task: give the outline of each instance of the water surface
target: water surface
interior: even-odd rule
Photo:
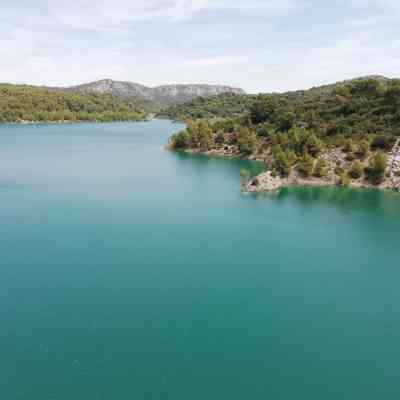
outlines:
[[[239,189],[240,169],[249,169],[255,174],[261,166],[249,162],[182,155],[168,152],[163,147],[170,133],[181,126],[158,120],[149,123],[0,126],[0,385],[2,398],[9,400],[134,399],[169,399],[174,400],[235,399],[399,399],[400,269],[399,259],[400,195],[388,193],[330,188],[296,188],[283,190],[279,195],[242,196]]]

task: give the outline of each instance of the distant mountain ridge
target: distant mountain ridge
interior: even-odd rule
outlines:
[[[91,94],[95,93],[102,94],[110,94],[128,100],[134,100],[158,107],[162,108],[174,105],[182,104],[193,100],[200,97],[206,98],[222,94],[246,94],[243,89],[222,85],[188,84],[164,85],[151,88],[137,83],[121,81],[116,81],[109,79],[104,79],[97,81],[61,89],[86,94]]]

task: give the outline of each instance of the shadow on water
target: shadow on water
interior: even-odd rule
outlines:
[[[281,202],[289,200],[295,201],[305,207],[314,207],[317,205],[324,205],[333,206],[344,211],[363,210],[400,215],[400,194],[392,192],[373,189],[362,189],[331,187],[293,187],[291,188],[285,188],[280,191],[276,197],[277,200]]]
[[[233,168],[236,171],[244,171],[247,178],[250,179],[265,171],[266,167],[264,163],[257,161],[253,161],[244,159],[236,158],[229,158],[217,156],[212,156],[200,154],[189,154],[185,152],[173,152],[174,158],[179,162],[187,164],[188,163],[195,168],[201,168],[203,169],[213,167],[217,165],[219,166],[223,165],[227,169]]]
[[[326,207],[333,207],[345,213],[359,210],[376,214],[393,215],[400,215],[400,194],[389,191],[385,191],[374,189],[343,188],[335,186],[319,187],[305,186],[303,187],[292,187],[284,188],[277,192],[250,195],[251,198],[263,201],[273,201],[277,203],[282,203],[290,201],[295,202],[306,208],[312,208],[317,206]],[[234,158],[231,159],[222,157],[197,154],[190,154],[183,152],[174,152],[173,156],[178,163],[183,164],[181,170],[188,168],[200,171],[211,168],[216,173],[221,170],[222,165],[225,174],[229,173],[235,180],[237,176],[238,184],[243,180],[251,179],[267,169],[266,165],[260,162]],[[245,172],[241,178],[240,176],[243,171]]]

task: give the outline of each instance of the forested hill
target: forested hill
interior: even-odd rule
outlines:
[[[180,120],[208,118],[213,118],[215,117],[224,118],[242,114],[249,111],[252,105],[257,99],[257,95],[235,94],[227,93],[209,97],[210,98],[199,97],[189,102],[172,106],[160,112],[160,116],[164,116],[176,120]]]
[[[395,137],[400,136],[400,80],[375,76],[351,80],[302,91],[290,92],[279,94],[241,95],[221,95],[206,99],[199,99],[183,105],[172,107],[164,111],[165,116],[176,119],[193,120],[197,119],[220,120],[219,124],[224,124],[236,130],[241,127],[248,128],[255,131],[259,137],[268,137],[272,133],[287,133],[293,128],[299,128],[316,135],[325,141],[331,141],[336,138],[350,138],[358,141],[374,135],[379,137],[387,143],[387,147],[392,143]]]
[[[348,177],[357,180],[368,179],[380,183],[385,182],[385,171],[389,174],[393,182],[400,188],[400,166],[397,160],[398,156],[390,153],[395,143],[400,143],[400,80],[391,80],[380,77],[368,77],[308,90],[278,94],[268,94],[253,96],[219,96],[208,99],[199,99],[193,102],[166,110],[165,114],[173,118],[186,119],[190,122],[186,131],[172,137],[171,144],[173,148],[246,155],[264,159],[274,168],[274,173],[286,176],[297,174],[304,176],[316,174],[319,178],[329,176],[332,181],[337,180],[346,183]]]
[[[133,102],[125,101],[119,98],[109,94],[83,94],[54,89],[39,87],[22,85],[0,84],[0,122],[49,121],[97,121],[101,122],[114,121],[140,120],[146,117],[146,113],[141,106]]]
[[[199,97],[206,98],[221,94],[244,94],[243,90],[227,86],[215,85],[166,85],[153,88],[130,82],[122,82],[105,79],[98,81],[72,87],[58,88],[22,85],[0,84],[0,122],[37,121],[97,121],[136,120],[144,118],[147,113],[155,113],[169,106],[191,101]]]
[[[339,102],[355,100],[355,97],[361,97],[352,88],[358,87],[377,84],[383,89],[397,81],[380,76],[368,76],[317,87],[306,90],[301,90],[282,93],[270,93],[255,95],[225,93],[207,98],[201,97],[192,100],[183,104],[174,105],[163,110],[160,114],[173,119],[194,119],[220,117],[225,118],[247,113],[249,112],[254,104],[267,99],[272,99],[278,102],[289,111],[293,111],[293,108],[310,105],[317,107],[317,109],[325,106],[322,104],[327,102],[331,104],[337,99]],[[348,91],[353,92],[339,99],[339,94]]]

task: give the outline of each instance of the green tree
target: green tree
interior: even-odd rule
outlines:
[[[388,149],[392,146],[394,139],[393,141],[393,136],[388,134],[379,134],[374,137],[371,143],[371,149],[374,150],[384,150]]]
[[[275,157],[274,169],[279,172],[280,175],[285,177],[290,175],[291,171],[292,165],[288,158],[286,153],[282,151],[278,151],[278,152]]]
[[[313,133],[311,134],[310,134],[306,141],[305,146],[306,150],[311,156],[316,157],[320,154],[321,151],[323,146],[321,140],[317,138],[317,136]]]
[[[186,130],[181,132],[173,135],[170,140],[171,148],[176,150],[181,149],[188,147],[189,143],[189,136]]]
[[[295,127],[291,129],[290,129],[287,134],[291,149],[300,155],[302,146],[301,141],[301,132],[299,128]]]
[[[216,133],[215,142],[220,145],[221,145],[225,143],[225,136],[223,132],[222,131],[218,131],[217,135]]]
[[[286,151],[286,156],[291,165],[297,164],[296,163],[298,158],[294,150],[290,149]]]
[[[285,132],[292,128],[295,121],[295,115],[292,113],[294,112],[286,111],[285,112],[279,115],[277,119],[278,129],[283,132]]]
[[[355,161],[352,166],[348,172],[348,176],[353,179],[358,179],[362,177],[364,168],[363,167],[362,163],[359,161]]]
[[[200,149],[204,150],[208,150],[211,148],[212,136],[212,130],[209,125],[205,122],[199,122],[197,128],[197,133],[198,145]]]
[[[319,158],[315,166],[314,172],[314,176],[321,178],[326,178],[328,175],[328,169],[327,164],[325,160],[321,158]]]
[[[237,136],[237,141],[240,152],[241,152],[245,154],[252,154],[256,149],[258,144],[258,140],[257,136],[254,131],[252,131],[247,128],[241,128]]]
[[[372,183],[377,184],[381,183],[382,182],[384,178],[387,165],[387,159],[386,155],[382,152],[379,152],[371,159],[368,171],[369,177]]]
[[[314,159],[307,153],[305,153],[300,159],[298,165],[298,170],[301,175],[305,177],[307,177],[311,175],[313,171],[314,165]]]
[[[250,110],[250,119],[253,124],[258,124],[263,123],[267,121],[273,121],[276,107],[271,98],[261,98],[253,104]]]
[[[347,153],[351,153],[351,154],[355,152],[355,146],[352,139],[347,139],[345,142],[343,150]]]

